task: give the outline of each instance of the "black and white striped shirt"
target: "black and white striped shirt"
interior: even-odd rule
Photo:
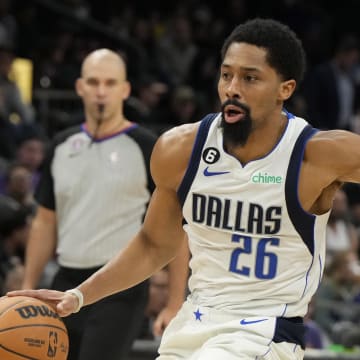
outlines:
[[[74,127],[58,134],[55,138],[48,155],[40,182],[36,192],[36,198],[39,204],[55,211],[57,216],[58,234],[57,251],[58,261],[61,266],[80,269],[101,266],[126,245],[139,229],[143,220],[144,213],[154,187],[150,174],[149,166],[151,153],[157,137],[146,129],[134,123],[129,127],[113,135],[95,141],[90,145],[91,137],[83,125]]]

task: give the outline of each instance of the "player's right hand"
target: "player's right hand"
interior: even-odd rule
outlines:
[[[36,298],[45,302],[54,308],[57,312],[59,316],[64,317],[68,316],[75,312],[78,307],[78,302],[77,298],[73,295],[69,293],[55,290],[41,289],[35,290],[19,290],[7,292],[6,296],[12,297],[17,296],[26,296]]]

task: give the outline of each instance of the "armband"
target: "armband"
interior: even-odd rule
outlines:
[[[78,288],[74,288],[64,291],[67,293],[69,293],[73,295],[77,298],[78,302],[78,306],[73,313],[75,313],[79,312],[82,307],[84,303],[84,298],[82,293]]]

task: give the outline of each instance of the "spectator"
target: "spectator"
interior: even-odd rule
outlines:
[[[324,129],[332,129],[336,128],[351,129],[352,127],[351,121],[355,111],[355,81],[353,72],[354,68],[359,62],[359,45],[356,37],[352,35],[347,35],[340,39],[336,46],[335,52],[333,56],[330,60],[320,64],[310,71],[304,84],[304,94],[307,104],[308,117],[313,126]]]
[[[159,124],[163,125],[165,118],[164,104],[168,98],[169,86],[150,74],[142,74],[134,87],[134,92],[125,103],[125,108],[124,110],[127,116],[131,118],[137,118],[139,122],[146,126],[153,127]]]
[[[16,44],[18,35],[18,26],[17,21],[15,17],[11,12],[11,0],[1,0],[0,5],[0,41],[3,45],[5,41],[9,44]]]
[[[317,349],[323,349],[327,347],[330,343],[328,336],[325,332],[314,319],[314,313],[316,297],[313,298],[309,304],[308,311],[304,318],[305,332],[305,336],[306,348]]]
[[[199,118],[200,114],[200,105],[197,101],[197,97],[195,91],[189,86],[184,85],[180,85],[174,89],[170,101],[170,105],[169,120],[173,126],[189,123],[195,122]]]
[[[40,169],[43,162],[46,142],[44,136],[33,126],[28,127],[23,127],[18,141],[14,160],[0,170],[0,193],[9,195],[25,206],[27,206],[34,211],[35,211],[36,204],[33,195],[39,180],[41,170]]]
[[[360,266],[357,258],[352,251],[344,251],[336,254],[327,270],[326,275],[318,290],[314,312],[314,319],[326,332],[330,337],[333,342],[345,344],[347,341],[346,334],[352,334],[354,327],[358,328],[358,324],[360,320],[360,307],[355,300],[360,291]],[[340,339],[341,332],[343,335]]]
[[[348,200],[349,204],[350,216],[351,222],[355,227],[357,234],[358,239],[360,239],[360,185],[355,183],[348,183],[350,184],[345,184],[343,188],[347,195]],[[360,247],[358,250],[358,256],[360,259]]]
[[[352,251],[357,256],[359,248],[359,239],[355,227],[351,221],[351,217],[346,193],[342,189],[338,189],[335,195],[326,230],[326,240],[327,244],[326,251],[326,267],[331,263],[332,259],[336,253],[346,251]]]
[[[22,125],[33,123],[33,109],[28,105],[23,102],[18,86],[9,77],[12,64],[15,56],[13,50],[12,44],[2,43],[0,38],[0,156],[10,160],[15,156],[17,139],[21,130]]]
[[[15,58],[15,55],[12,44],[0,44],[0,100],[1,110],[0,114],[2,118],[7,121],[12,121],[16,124],[18,123],[29,124],[34,121],[34,114],[32,108],[23,102],[19,89],[16,83],[12,81],[9,77],[12,65]]]
[[[187,17],[179,15],[174,17],[168,26],[166,35],[159,40],[158,47],[159,66],[163,74],[166,74],[167,81],[170,87],[184,84],[187,78],[193,61],[197,52],[197,47],[193,40],[192,33],[192,26],[190,21]]]
[[[168,269],[169,268],[165,267],[152,275],[149,280],[149,297],[145,312],[144,322],[142,331],[139,336],[139,338],[150,339],[154,339],[153,324],[156,318],[162,310],[166,305],[168,301],[169,285],[169,278]]]
[[[34,126],[29,127],[31,128],[23,128],[22,134],[20,136],[17,145],[15,160],[16,163],[23,166],[30,172],[31,180],[31,189],[33,193],[39,181],[40,176],[45,154],[45,150],[47,145],[47,140],[44,134],[44,131],[38,127]]]
[[[28,213],[25,208],[13,199],[3,195],[0,195],[0,293],[3,294],[10,289],[14,290],[19,288],[23,280],[23,269],[25,248],[27,243],[30,223]]]
[[[36,203],[33,197],[33,190],[31,184],[31,174],[29,170],[25,167],[19,164],[14,164],[9,167],[6,179],[6,183],[5,194],[15,200],[23,206],[28,209],[29,212],[34,215],[36,207]]]

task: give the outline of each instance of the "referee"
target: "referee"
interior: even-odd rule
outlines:
[[[60,291],[75,287],[112,258],[114,254],[123,249],[140,228],[147,205],[154,187],[149,168],[150,157],[156,138],[150,131],[126,119],[123,113],[123,103],[130,93],[130,85],[126,78],[126,65],[118,54],[107,49],[99,49],[89,54],[82,63],[81,76],[76,83],[76,91],[83,101],[85,117],[85,123],[59,133],[54,139],[46,160],[42,176],[36,192],[36,199],[39,205],[33,224],[26,253],[24,289],[35,288],[47,263],[55,255],[60,268],[54,278],[52,287]],[[133,342],[140,330],[148,297],[148,281],[106,298],[65,319],[70,339],[69,360],[114,360],[127,359]],[[182,304],[186,278],[185,274],[177,290],[175,303]],[[184,263],[180,268],[187,268]],[[180,274],[186,273],[181,269]]]

